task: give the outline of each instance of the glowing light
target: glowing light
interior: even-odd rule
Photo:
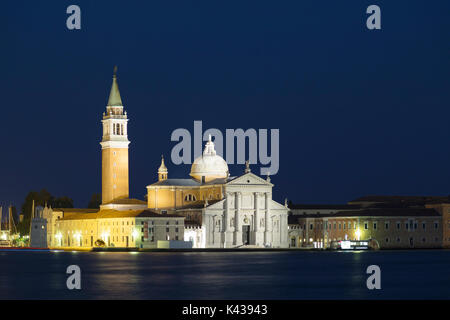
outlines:
[[[7,240],[7,236],[6,233],[2,233],[1,238],[1,240]]]
[[[139,235],[139,233],[135,228],[132,233],[132,236],[136,239]]]
[[[109,236],[109,232],[103,232],[101,235],[102,240],[106,242],[107,241]]]
[[[359,229],[357,229],[355,233],[356,237],[359,242],[361,234],[361,233]]]

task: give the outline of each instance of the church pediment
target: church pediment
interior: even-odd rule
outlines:
[[[285,210],[287,211],[288,209],[283,205],[277,202],[272,199],[271,202],[271,209]]]
[[[223,199],[213,204],[207,206],[207,209],[223,209],[224,205],[225,199]]]
[[[273,187],[273,184],[258,176],[250,172],[236,178],[227,183],[226,185],[230,186],[235,185],[260,185]]]

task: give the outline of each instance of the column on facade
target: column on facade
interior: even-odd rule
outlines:
[[[172,189],[174,201],[174,208],[175,210],[177,206],[176,199],[177,194],[176,193],[176,189]]]
[[[240,218],[242,196],[242,192],[236,192],[235,195],[235,205],[236,209],[235,216],[235,244],[237,245],[241,245],[242,243],[242,234]]]
[[[226,195],[225,204],[224,217],[223,228],[223,232],[227,232],[229,228],[229,222],[231,202],[231,194],[227,192]]]
[[[272,241],[270,241],[270,206],[271,194],[268,192],[266,192],[265,195],[265,223],[264,242],[266,244],[267,244]]]
[[[223,246],[225,247],[233,242],[230,225],[230,218],[232,215],[231,200],[232,194],[228,192],[224,193],[225,199],[224,217],[223,222],[223,228],[224,240],[223,238],[224,243]]]
[[[259,192],[255,192],[254,195],[254,206],[255,210],[254,221],[254,229],[255,233],[259,231],[259,196]]]

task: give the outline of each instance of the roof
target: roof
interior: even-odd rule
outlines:
[[[147,204],[147,202],[137,199],[123,198],[125,199],[117,199],[107,203],[106,204],[141,204]]]
[[[231,177],[229,178],[218,178],[202,184],[202,183],[192,178],[184,179],[168,179],[156,182],[150,185],[151,186],[182,186],[193,187],[205,185],[211,185],[224,184],[234,179],[236,177]]]
[[[102,210],[95,213],[81,213],[83,212],[75,213],[70,213],[69,215],[65,215],[61,220],[74,220],[97,219],[124,218],[143,218],[147,217],[162,218],[184,218],[184,216],[172,214],[162,214],[149,210],[130,210],[126,211],[112,210]]]
[[[113,81],[109,97],[108,101],[107,106],[123,106],[117,82],[116,71],[117,73],[117,67],[115,67],[113,78]]]
[[[151,184],[151,186],[199,186],[202,184],[197,181],[189,178],[190,179],[168,179],[156,182],[156,183]]]
[[[362,206],[354,204],[353,205],[345,204],[290,204],[288,209],[304,209],[311,210],[315,209],[319,210],[330,209],[340,210],[349,209],[358,209]]]
[[[352,211],[341,211],[331,214],[315,214],[293,215],[289,215],[288,219],[290,224],[295,224],[301,218],[323,218],[346,217],[420,217],[437,216],[441,216],[437,211],[433,209],[417,208],[392,208],[382,209],[370,208],[368,209]]]
[[[450,198],[447,196],[400,196],[378,195],[370,195],[364,196],[350,201],[350,203],[357,202],[391,202],[389,203],[396,202],[405,202],[412,203],[410,202],[419,203],[426,203],[445,202],[449,202]]]
[[[195,202],[178,207],[177,206],[177,210],[188,209],[200,209],[205,208],[205,202],[204,200],[200,200]],[[216,203],[220,201],[222,201],[222,199],[210,199],[212,200],[207,200],[208,204],[207,203],[207,207]]]
[[[61,211],[67,213],[73,213],[71,212],[78,213],[95,213],[99,211],[99,209],[81,208],[54,208],[51,210],[56,211]]]

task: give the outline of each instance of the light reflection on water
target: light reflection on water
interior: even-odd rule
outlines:
[[[450,299],[450,277],[448,270],[450,263],[450,251],[434,250],[430,251],[339,252],[247,252],[171,253],[101,253],[81,252],[77,253],[59,252],[0,252],[0,298],[5,299],[381,299]],[[82,289],[78,291],[66,289],[66,267],[72,264],[79,265],[82,271]],[[366,289],[366,267],[372,264],[380,265],[382,275],[382,290]]]

